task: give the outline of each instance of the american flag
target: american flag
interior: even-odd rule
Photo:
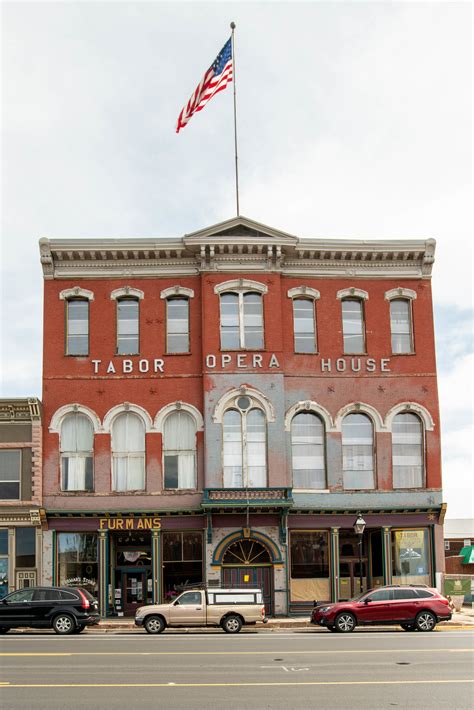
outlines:
[[[201,111],[209,100],[216,94],[226,88],[233,78],[232,45],[232,41],[230,37],[209,69],[208,69],[187,103],[182,109],[177,122],[176,130],[177,134],[189,121],[196,111]]]

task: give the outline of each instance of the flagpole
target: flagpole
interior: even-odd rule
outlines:
[[[237,216],[240,216],[239,203],[239,191],[238,168],[237,136],[236,102],[236,90],[235,57],[235,47],[234,32],[236,25],[233,21],[230,25],[232,32],[231,36],[232,44],[233,87],[234,118],[234,133],[235,155],[235,171],[236,193],[236,200]]]

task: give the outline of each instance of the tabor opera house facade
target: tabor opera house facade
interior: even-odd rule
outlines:
[[[82,584],[98,595],[103,615],[133,613],[138,604],[171,598],[176,588],[187,583],[262,586],[269,615],[305,612],[313,600],[349,599],[363,587],[392,582],[436,584],[444,565],[439,416],[430,277],[436,248],[433,240],[368,241],[300,239],[241,216],[179,238],[40,240],[40,253],[44,276],[43,499],[48,528],[43,532],[45,582]],[[360,543],[353,526],[359,511],[366,524]]]

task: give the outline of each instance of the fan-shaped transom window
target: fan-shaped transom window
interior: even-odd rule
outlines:
[[[163,438],[164,472],[164,484],[166,489],[196,489],[196,427],[194,419],[184,411],[176,411],[167,416],[164,423]]]
[[[230,545],[223,556],[223,564],[228,565],[248,565],[271,564],[271,559],[268,550],[258,541],[250,539],[243,539],[235,542]]]
[[[403,412],[394,417],[392,425],[392,447],[393,481],[393,488],[419,488],[423,486],[424,471],[423,460],[423,430],[421,421],[418,416],[410,412]]]
[[[133,412],[124,412],[115,418],[112,425],[112,455],[113,465],[112,469],[113,483],[113,491],[143,490],[145,486],[145,427],[142,419]]]
[[[237,350],[241,349],[252,350],[258,350],[264,348],[263,325],[263,306],[261,294],[252,292],[229,292],[220,294],[220,312],[221,346],[222,350]]]
[[[374,438],[372,421],[367,415],[360,413],[350,413],[343,419],[342,428],[343,470],[344,489],[373,489],[375,485],[374,464]]]
[[[253,408],[249,409],[230,409],[225,412],[223,418],[223,471],[224,487],[228,488],[253,487],[265,487],[267,483],[266,462],[266,421],[265,414],[260,409]],[[242,400],[251,400],[247,397],[240,397],[238,403]],[[247,401],[242,401],[245,408]]]
[[[326,489],[325,443],[324,439],[325,435],[323,422],[317,415],[310,412],[302,412],[293,417],[291,425],[292,462],[293,472],[293,487],[301,489]]]
[[[88,417],[80,413],[71,413],[64,418],[61,425],[60,441],[61,459],[61,487],[63,491],[93,491],[93,454],[94,432],[92,423]]]

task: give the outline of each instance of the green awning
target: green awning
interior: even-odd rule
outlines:
[[[474,545],[469,545],[471,546],[466,546],[461,549],[460,554],[463,557],[462,564],[474,564]]]

